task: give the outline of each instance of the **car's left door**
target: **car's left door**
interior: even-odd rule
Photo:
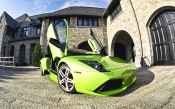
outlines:
[[[50,48],[50,50],[54,61],[57,57],[59,58],[63,58],[61,57],[67,56],[68,47],[69,31],[69,27],[67,22],[64,18],[63,20],[61,20],[57,23],[54,24],[50,24],[47,32],[47,36],[48,44]]]

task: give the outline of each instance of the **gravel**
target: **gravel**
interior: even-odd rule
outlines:
[[[58,85],[58,84],[52,81],[45,76],[41,76],[39,68],[31,67],[22,67],[18,68],[2,67],[1,65],[0,70],[0,109],[26,108],[27,109],[60,109],[58,108],[66,109],[68,108],[73,109],[108,109],[125,108],[138,109],[147,108],[151,109],[156,108],[171,109],[175,109],[175,66],[156,66],[148,68],[138,68],[136,75],[137,79],[134,84],[133,84],[125,91],[119,94],[112,96],[106,97],[102,97],[83,94],[68,94],[63,92]]]

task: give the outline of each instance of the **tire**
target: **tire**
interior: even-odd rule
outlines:
[[[67,64],[64,64],[60,66],[57,73],[58,73],[58,83],[61,88],[64,92],[73,94],[76,93],[75,86],[73,78],[73,76],[70,69]]]
[[[42,66],[40,62],[40,68],[41,76],[44,76],[44,74],[42,70]]]

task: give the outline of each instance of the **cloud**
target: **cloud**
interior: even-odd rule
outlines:
[[[34,10],[40,13],[40,12],[44,12],[48,11],[48,9],[52,4],[54,1],[57,1],[55,0],[34,0]]]
[[[109,4],[110,0],[95,0],[97,1],[93,0],[67,0],[62,7],[59,8],[61,9],[66,8],[72,6],[82,6],[97,7],[101,7],[105,8],[107,5],[105,4]]]

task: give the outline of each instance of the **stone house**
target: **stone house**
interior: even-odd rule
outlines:
[[[37,18],[37,16],[29,16],[26,14],[23,15],[15,19],[13,19],[10,15],[5,12],[4,12],[1,17],[0,21],[1,25],[0,32],[0,56],[6,57],[10,56],[14,56],[15,58],[15,62],[16,64],[25,65],[30,65],[31,63],[31,56],[34,50],[34,48],[35,44],[40,42],[41,24]]]
[[[64,9],[63,9],[50,13],[41,14],[39,15],[29,16],[25,14],[15,19],[14,19],[9,15],[5,12],[2,15],[0,21],[0,56],[14,56],[15,58],[15,63],[26,65],[31,65],[31,59],[35,44],[40,43],[42,47],[43,53],[46,54],[49,52],[48,42],[46,36],[46,34],[49,24],[59,22],[59,20],[63,19],[67,19],[69,23],[70,29],[70,44],[78,48],[86,47],[88,43],[84,41],[90,34],[90,28],[94,31],[102,42],[107,45],[106,20],[102,18],[102,14],[104,13],[105,9],[101,8],[89,7],[69,7]]]
[[[161,65],[175,65],[175,0],[112,0],[111,2],[103,14],[103,18],[107,19],[107,27],[108,45],[108,49],[109,55],[116,56],[126,60],[132,63],[138,67],[142,66]]]

